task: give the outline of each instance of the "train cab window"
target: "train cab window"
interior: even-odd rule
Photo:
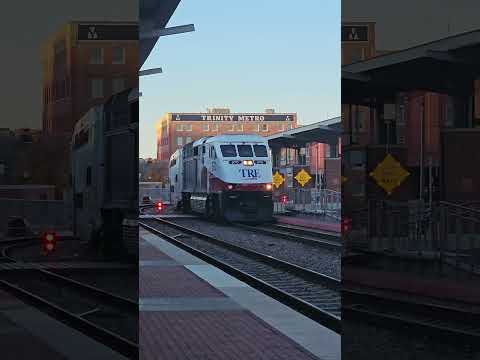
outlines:
[[[220,149],[223,157],[236,157],[237,155],[236,149],[235,145],[220,145]]]
[[[216,152],[214,147],[212,146],[211,146],[209,151],[210,157],[210,158],[215,159],[216,159]]]
[[[267,149],[265,145],[253,145],[253,147],[255,154],[256,157],[268,157],[268,154]]]
[[[172,159],[170,163],[170,167],[172,167],[176,165],[176,159]]]
[[[196,147],[194,147],[194,156],[197,156],[198,154],[198,146]]]
[[[240,157],[252,157],[253,155],[253,153],[251,145],[237,145],[238,153]]]

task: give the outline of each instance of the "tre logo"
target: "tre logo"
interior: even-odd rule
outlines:
[[[258,170],[254,169],[241,169],[242,177],[245,178],[257,178],[258,176]]]

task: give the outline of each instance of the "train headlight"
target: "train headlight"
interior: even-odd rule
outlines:
[[[243,160],[243,165],[246,166],[253,166],[254,164],[253,160]]]
[[[232,184],[228,184],[227,187],[228,190],[232,190],[233,189],[233,185]]]
[[[271,191],[272,189],[272,184],[266,184],[265,187],[267,191]]]

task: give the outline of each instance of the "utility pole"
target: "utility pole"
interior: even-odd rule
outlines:
[[[420,173],[419,186],[419,200],[423,200],[424,177],[424,131],[425,109],[425,99],[424,95],[421,99],[421,105],[420,110],[421,114],[420,119],[420,154],[419,169]]]

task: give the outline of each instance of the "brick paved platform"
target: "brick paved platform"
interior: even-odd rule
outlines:
[[[5,360],[41,359],[58,360],[72,359],[77,360],[90,359],[94,360],[109,359],[127,359],[104,346],[27,305],[7,293],[0,291],[0,359]]]
[[[275,217],[279,223],[305,227],[320,230],[337,233],[341,233],[341,227],[340,223],[335,222],[331,220],[327,220],[321,216],[302,215],[290,216],[281,216],[279,215]]]
[[[140,358],[145,360],[156,359],[169,360],[173,359],[190,360],[311,360],[316,359],[329,360],[340,359],[340,336],[219,270],[152,234],[142,230],[140,232],[141,254],[149,254],[149,262],[140,257],[140,316],[139,320],[140,334]],[[156,261],[151,255],[156,253],[154,249],[161,253]],[[145,243],[151,244],[150,250]]]

